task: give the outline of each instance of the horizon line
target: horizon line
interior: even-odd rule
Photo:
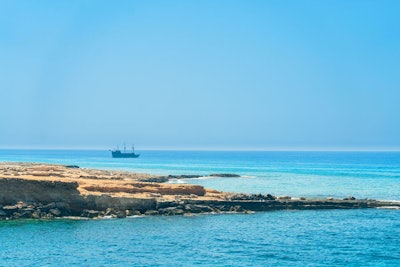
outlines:
[[[203,148],[193,147],[153,147],[145,146],[134,150],[143,151],[217,151],[247,151],[252,152],[250,151],[271,152],[400,152],[400,147],[263,147],[259,148],[249,147],[207,147]],[[112,150],[115,148],[108,148],[97,146],[82,147],[72,146],[53,146],[49,147],[29,146],[24,147],[22,146],[6,146],[4,147],[0,147],[0,150],[108,150]]]

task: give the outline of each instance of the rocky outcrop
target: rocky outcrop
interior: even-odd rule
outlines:
[[[283,210],[328,209],[381,208],[391,208],[400,209],[400,202],[390,202],[371,200],[358,200],[352,196],[341,199],[308,199],[304,198],[296,199],[289,196],[278,197],[268,194],[256,194],[226,193],[208,189],[198,185],[174,184],[169,184],[154,182],[144,182],[145,179],[158,179],[158,176],[135,174],[123,172],[92,170],[68,166],[44,164],[20,164],[0,163],[0,220],[29,218],[34,219],[48,219],[69,216],[78,216],[82,218],[91,218],[108,217],[123,218],[127,216],[142,215],[189,215],[201,213],[244,212]]]
[[[234,201],[228,196],[227,200],[184,199],[180,199],[168,201],[161,199],[148,199],[114,198],[106,195],[85,197],[85,204],[78,208],[72,208],[70,204],[65,202],[53,202],[45,204],[39,203],[27,203],[20,201],[11,205],[0,206],[0,220],[29,218],[36,219],[50,219],[65,216],[78,216],[84,218],[93,218],[106,217],[123,218],[127,216],[138,215],[162,215],[166,216],[175,215],[187,215],[203,213],[224,213],[228,212],[243,213],[266,211],[287,210],[310,210],[333,209],[385,208],[400,209],[400,202],[387,202],[367,199],[363,200],[315,199],[289,199],[281,200],[275,197],[272,199],[267,195],[264,196],[239,194]],[[257,196],[257,201],[253,198]]]
[[[202,175],[169,175],[165,178],[170,179],[189,179],[202,177]]]

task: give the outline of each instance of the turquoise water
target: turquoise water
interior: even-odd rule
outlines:
[[[191,151],[138,151],[143,154],[137,159],[112,159],[109,151],[35,150],[0,150],[0,161],[19,161],[42,162],[66,164],[74,164],[84,167],[106,169],[120,169],[138,172],[161,174],[193,174],[208,175],[214,173],[236,173],[245,177],[235,179],[229,178],[203,178],[176,182],[190,182],[225,191],[256,193],[270,193],[276,195],[286,195],[312,197],[346,197],[350,195],[360,198],[370,198],[396,200],[400,200],[400,152],[223,152]]]
[[[114,266],[335,266],[400,266],[400,210],[369,209],[365,210],[295,211],[286,211],[246,214],[205,215],[190,217],[148,217],[114,220],[80,221],[63,220],[57,221],[0,221],[0,266],[47,266],[51,265]],[[241,174],[245,178],[205,178],[190,180],[190,182],[228,191],[258,192],[299,196],[344,196],[353,195],[359,198],[371,198],[400,200],[400,152],[379,152],[210,152],[172,151],[142,151],[140,159],[113,160],[107,151],[48,151],[0,150],[0,161],[27,161],[74,164],[84,167],[111,169],[120,169],[161,174],[208,174],[225,172]]]

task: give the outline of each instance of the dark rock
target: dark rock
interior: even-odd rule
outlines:
[[[32,212],[31,217],[33,219],[40,219],[41,218],[41,214],[40,210],[36,210]]]
[[[168,178],[171,179],[187,179],[196,178],[203,177],[200,175],[169,175]]]
[[[81,217],[93,218],[98,217],[99,213],[99,211],[93,210],[83,210],[83,213],[82,211]]]
[[[17,213],[19,213],[19,218],[28,219],[26,218],[31,218],[32,214],[32,212],[30,211],[22,211]]]
[[[65,165],[66,168],[81,168],[79,166],[75,165]]]
[[[160,209],[158,210],[159,214],[164,215],[183,215],[184,213],[183,209],[175,207],[167,207],[169,208]]]
[[[130,216],[134,215],[134,210],[129,210],[131,209],[125,211],[126,215],[126,216]]]
[[[132,215],[134,215],[139,216],[143,214],[138,210],[134,210]]]
[[[11,217],[13,218],[11,219],[19,219],[21,216],[22,215],[18,212],[14,212]]]
[[[35,210],[36,209],[29,207],[27,207],[25,208],[21,210],[20,209],[21,218],[31,218],[33,213]]]
[[[3,220],[7,218],[7,216],[6,212],[4,212],[1,208],[0,210],[0,220]]]
[[[243,206],[237,205],[233,206],[230,208],[230,211],[237,212],[242,212],[246,211],[241,207]]]
[[[51,202],[51,203],[44,205],[39,206],[39,207],[42,211],[46,211],[46,212],[50,210],[51,209],[52,209],[56,208],[56,204],[55,202]]]
[[[183,215],[184,214],[184,210],[182,209],[175,209],[175,210],[172,215]]]
[[[275,200],[276,198],[270,194],[264,195],[260,193],[258,194],[254,194],[246,195],[242,194],[241,199],[242,200],[262,201],[269,200]]]
[[[224,212],[230,211],[230,206],[228,205],[218,205],[220,206],[216,207],[219,211]]]
[[[277,197],[270,195],[272,194],[268,194],[265,196],[265,200],[275,200],[276,198]]]
[[[200,213],[207,212],[207,213],[215,211],[209,206],[204,205],[200,205],[186,204],[184,208],[186,212],[195,213]]]
[[[130,213],[130,210],[120,210],[111,208],[107,208],[105,211],[100,213],[100,215],[105,216],[112,216],[114,218],[124,218],[128,215],[129,217]]]
[[[148,215],[159,215],[159,212],[156,210],[148,210],[143,214]]]
[[[240,175],[234,174],[224,173],[220,173],[222,174],[211,174],[208,176],[215,177],[240,177]]]
[[[49,213],[56,217],[60,217],[62,215],[61,211],[57,208],[53,208],[55,209],[51,209],[50,208]]]
[[[41,218],[44,219],[53,219],[54,217],[54,215],[50,213],[48,213],[42,212],[41,214]]]
[[[179,205],[178,202],[174,201],[163,201],[161,202],[157,202],[157,209],[162,209],[170,207],[175,207]]]
[[[125,218],[126,216],[126,211],[122,210],[118,210],[120,211],[117,211],[116,216],[118,218]]]
[[[175,207],[166,207],[168,208],[163,208],[158,210],[159,214],[164,215],[172,215],[177,208]]]
[[[218,208],[220,207],[213,207],[213,211],[211,212],[216,213],[221,213],[222,211]]]
[[[235,193],[228,196],[229,201],[230,200],[249,200],[249,195],[244,194],[240,193]]]
[[[107,208],[105,212],[104,211],[104,216],[108,216],[115,215],[116,212],[114,212],[116,211],[110,208]]]
[[[70,209],[70,205],[68,203],[64,202],[56,202],[55,205],[55,207],[61,210],[68,210]]]
[[[152,178],[148,178],[142,179],[139,181],[148,182],[163,183],[167,182],[168,180],[169,182],[169,178],[167,177],[150,177]]]
[[[18,206],[14,205],[5,205],[7,206],[3,206],[3,208],[2,208],[4,212],[8,215],[12,215],[13,213],[18,211],[19,210]]]
[[[138,210],[126,210],[126,216],[139,216],[143,214]]]

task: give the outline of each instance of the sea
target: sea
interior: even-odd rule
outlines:
[[[285,211],[263,212],[248,214],[214,214],[190,216],[147,216],[122,219],[76,220],[61,219],[53,220],[28,220],[0,221],[0,266],[192,266],[400,266],[400,210],[386,209],[360,209],[356,210]],[[108,150],[0,150],[0,162],[39,162],[61,164],[71,164],[86,168],[111,169],[165,175],[195,174],[202,176],[196,179],[174,180],[170,183],[192,183],[223,191],[270,194],[278,196],[287,195],[294,197],[323,198],[331,197],[338,198],[353,196],[359,199],[374,199],[400,201],[400,152],[245,151],[137,151],[142,155],[135,159],[114,159]],[[209,176],[218,173],[228,173],[241,175],[236,178],[221,178]]]

